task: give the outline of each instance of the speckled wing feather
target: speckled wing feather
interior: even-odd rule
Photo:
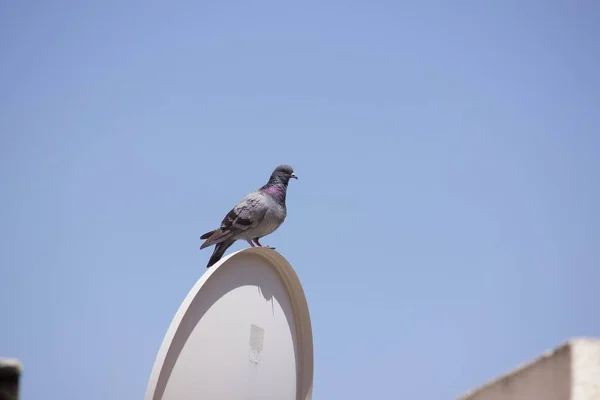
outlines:
[[[220,228],[216,230],[203,235],[201,238],[203,239],[210,235],[205,242],[201,245],[200,249],[234,238],[238,234],[246,230],[257,226],[263,218],[267,210],[267,206],[264,197],[264,193],[258,191],[249,194],[242,199],[222,220]]]

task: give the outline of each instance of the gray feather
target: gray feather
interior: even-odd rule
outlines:
[[[213,234],[202,244],[201,249],[235,237],[246,231],[251,230],[260,224],[264,217],[268,209],[268,203],[265,199],[265,194],[260,191],[255,191],[246,196],[223,218],[220,228],[213,232]]]

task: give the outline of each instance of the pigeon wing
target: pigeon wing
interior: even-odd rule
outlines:
[[[259,192],[253,192],[245,197],[233,208],[229,212],[222,220],[220,228],[214,231],[201,246],[201,249],[226,240],[233,238],[240,233],[257,226],[263,219],[267,209],[263,193]]]

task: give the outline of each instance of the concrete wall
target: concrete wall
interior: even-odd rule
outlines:
[[[586,399],[600,400],[600,340],[586,340],[582,339],[571,343],[572,361],[571,367],[572,381],[571,390],[572,400],[588,400]]]
[[[519,367],[515,370],[461,396],[459,400],[600,400],[600,339],[574,339],[545,354],[529,363]]]

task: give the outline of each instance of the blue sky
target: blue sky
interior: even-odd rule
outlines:
[[[291,163],[299,176],[288,191],[288,218],[281,229],[262,242],[276,247],[293,264],[304,286],[312,316],[315,350],[315,399],[412,398],[427,400],[450,399],[574,336],[600,336],[600,289],[600,85],[599,3],[591,1],[404,2],[310,1],[292,3],[260,0],[251,2],[63,1],[2,2],[0,6],[0,267],[0,303],[7,305],[0,330],[0,355],[20,358],[24,364],[22,399],[141,399],[162,337],[186,293],[204,271],[211,250],[199,251],[199,235],[216,226],[224,215],[243,195],[263,184],[276,164]]]

